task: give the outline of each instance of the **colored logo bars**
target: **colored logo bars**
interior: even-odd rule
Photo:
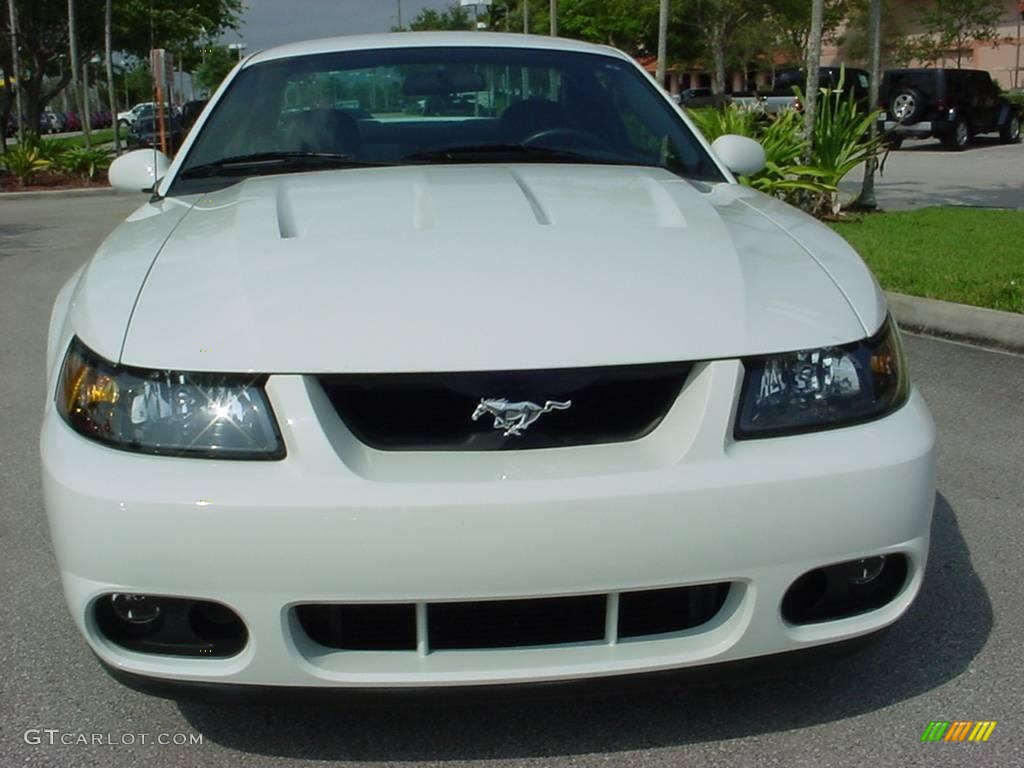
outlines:
[[[925,729],[921,737],[921,742],[935,742],[939,741],[956,742],[968,741],[979,742],[987,741],[997,725],[997,721],[931,721]]]

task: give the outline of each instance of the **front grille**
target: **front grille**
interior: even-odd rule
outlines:
[[[423,646],[431,650],[468,650],[546,646],[592,642],[612,642],[653,636],[695,628],[711,620],[721,609],[729,592],[730,582],[620,593],[615,600],[608,594],[509,600],[425,603],[425,621],[417,622],[417,604],[309,604],[296,607],[296,619],[309,638],[323,646],[345,650],[416,650],[421,632],[425,634]]]
[[[499,648],[548,645],[603,640],[605,633],[606,599],[605,594],[561,598],[432,604],[428,608],[428,627],[430,647],[437,650],[454,649]]]
[[[380,450],[493,450],[556,447],[629,441],[643,437],[657,426],[676,399],[692,368],[691,362],[632,366],[516,371],[415,374],[369,374],[320,376],[319,382],[342,420],[360,441]],[[504,435],[505,429],[495,429],[493,413],[483,413],[475,422],[472,418],[482,399],[502,399],[511,403],[527,402],[542,405],[572,402],[568,409],[553,405],[518,435]]]

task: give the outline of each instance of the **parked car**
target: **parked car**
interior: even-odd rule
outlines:
[[[775,76],[771,90],[754,94],[732,95],[732,102],[757,106],[770,115],[785,109],[803,110],[803,106],[797,92],[806,94],[806,73],[799,69],[789,68],[779,70]],[[865,112],[869,111],[869,94],[870,74],[862,69],[839,67],[820,67],[819,72],[819,88],[853,94]]]
[[[134,105],[130,110],[118,113],[117,118],[119,125],[130,126],[141,116],[144,111],[149,110],[151,111],[154,106],[154,102],[145,102]]]
[[[731,101],[731,98],[727,96],[716,96],[713,92],[711,88],[691,88],[683,90],[679,95],[678,102],[684,107],[697,108],[709,106],[717,106]]]
[[[970,144],[975,135],[996,132],[1004,143],[1020,141],[1021,110],[1001,94],[1000,88],[985,71],[930,68],[926,69],[894,69],[885,72],[880,88],[880,102],[887,111],[882,126],[891,147],[898,148],[905,138],[937,138],[949,149],[962,150]]]
[[[158,118],[152,117],[143,117],[136,120],[129,130],[126,138],[127,148],[161,147]],[[172,153],[180,146],[183,135],[181,123],[176,117],[165,118],[169,148]]]
[[[103,129],[111,127],[112,123],[110,112],[103,110],[98,110],[91,113],[90,116],[91,127],[95,129]]]
[[[476,685],[605,676],[740,660],[864,637],[895,622],[915,600],[925,572],[935,491],[935,428],[920,392],[911,385],[896,324],[869,269],[840,235],[803,213],[736,181],[765,165],[764,149],[747,137],[723,136],[710,146],[630,55],[579,41],[469,32],[335,38],[256,52],[233,71],[173,163],[154,150],[123,154],[109,168],[113,186],[150,195],[57,295],[48,338],[46,404],[41,440],[43,495],[67,606],[94,654],[118,676],[206,685],[348,687]],[[361,120],[322,101],[321,81],[348,92],[388,82]],[[434,116],[395,113],[399,93],[410,104],[440,95]],[[495,111],[464,115],[466,101]]]
[[[55,117],[59,134],[60,133],[67,132],[68,128],[67,129],[68,121],[67,116],[65,112],[58,111],[53,113]]]
[[[180,119],[183,130],[187,133],[198,118],[202,111],[208,103],[208,99],[188,101],[182,105],[180,112]]]
[[[65,129],[69,132],[73,132],[82,130],[81,120],[76,112],[72,111],[65,113]]]
[[[39,124],[39,134],[55,134],[60,132],[61,128],[61,124],[59,119],[53,111],[47,109],[40,113]]]

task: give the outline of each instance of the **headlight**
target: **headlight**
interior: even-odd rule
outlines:
[[[867,340],[847,345],[744,359],[745,374],[740,405],[734,432],[736,439],[747,439],[800,433],[848,425],[878,418],[896,409],[906,401],[909,387],[900,340],[891,320],[887,320],[878,334]]]
[[[57,411],[71,427],[82,435],[118,449],[166,455],[240,459],[281,459],[285,453],[274,416],[264,393],[265,376],[189,373],[130,368],[106,362],[75,338],[64,360],[56,396]]]

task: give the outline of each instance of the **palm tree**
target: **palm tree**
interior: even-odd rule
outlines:
[[[120,131],[117,119],[117,105],[113,72],[112,53],[112,0],[106,0],[104,29],[105,37],[105,59],[108,93],[109,109],[111,113],[111,123],[114,129],[114,147],[116,153],[120,154]]]
[[[77,26],[77,21],[75,9],[75,0],[68,0],[68,28],[73,87],[81,120],[85,147],[91,149],[91,140],[88,123],[88,116],[85,110],[85,97],[83,92],[79,58]]]
[[[664,87],[666,72],[667,46],[667,31],[670,8],[670,0],[661,0],[659,11],[658,40],[656,80]]]
[[[873,110],[878,101],[881,72],[881,32],[882,0],[871,0],[869,12],[869,41],[871,76],[869,91],[869,100],[870,106]],[[869,210],[873,210],[878,207],[875,191],[875,176],[877,161],[873,156],[865,165],[864,178],[861,191],[857,201],[857,207]],[[877,127],[873,125],[871,130],[873,135]]]
[[[816,121],[817,101],[819,85],[819,73],[822,48],[824,5],[824,0],[812,0],[812,8],[811,25],[808,40],[806,67],[804,114],[805,121],[804,128],[807,144],[806,150],[808,162],[813,151],[814,126]]]
[[[17,114],[17,134],[19,143],[23,137],[24,112],[22,106],[21,86],[19,66],[19,60],[17,38],[17,14],[14,0],[8,0],[8,6],[10,21],[11,48],[12,60],[11,79],[13,83],[13,91],[15,95]],[[6,141],[4,148],[6,153]]]

